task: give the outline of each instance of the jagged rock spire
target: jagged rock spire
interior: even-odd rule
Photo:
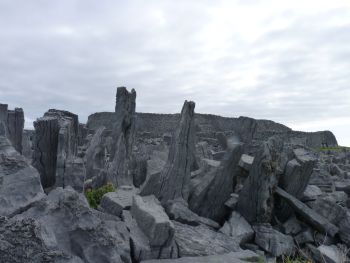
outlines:
[[[109,181],[116,185],[133,185],[132,176],[128,174],[128,168],[131,158],[132,149],[134,137],[135,129],[135,119],[136,97],[136,92],[133,88],[130,93],[125,87],[119,87],[117,90],[115,112],[116,110],[116,121],[113,132],[114,134],[114,140],[111,154],[110,158],[112,161],[108,170],[108,174],[107,176]]]
[[[173,140],[170,149],[167,162],[160,174],[153,175],[147,179],[141,191],[142,195],[154,194],[163,203],[169,200],[180,198],[187,200],[189,195],[189,186],[191,166],[193,162],[194,150],[195,145],[194,113],[195,103],[191,101],[185,101],[181,113],[181,118]]]

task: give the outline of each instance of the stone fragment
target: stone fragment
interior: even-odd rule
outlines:
[[[217,132],[216,134],[216,138],[219,144],[223,150],[226,150],[228,146],[227,143],[227,139],[224,133],[222,132]]]
[[[131,213],[137,222],[138,225],[148,238],[151,246],[164,246],[168,245],[172,241],[174,234],[174,226],[165,212],[159,201],[152,195],[143,197],[135,195],[133,198]]]
[[[285,235],[272,228],[270,224],[260,224],[253,226],[255,233],[255,243],[267,252],[274,256],[289,255],[293,253],[294,249],[294,244],[292,236]]]
[[[350,195],[350,179],[343,179],[345,180],[337,181],[335,183],[335,187],[336,191],[344,191],[349,197]]]
[[[314,241],[314,235],[313,231],[309,228],[295,236],[295,240],[297,245],[299,246],[304,244],[307,243],[313,243]]]
[[[290,218],[283,224],[282,229],[283,227],[283,233],[289,235],[293,235],[293,236],[299,233],[302,229],[302,228],[298,220],[297,220],[294,216]]]
[[[339,227],[339,235],[341,240],[349,247],[350,247],[350,214],[349,210],[348,210],[344,218],[340,221],[338,225]]]
[[[243,154],[241,157],[240,161],[239,162],[239,166],[246,171],[249,172],[252,166],[254,161],[254,157],[252,156],[246,155],[248,154]]]
[[[254,231],[248,222],[238,213],[234,211],[232,213],[230,218],[223,226],[219,231],[226,235],[230,236],[233,238],[241,245],[252,240],[254,236]]]
[[[238,244],[236,240],[228,236],[221,233],[222,232],[217,232],[203,225],[196,226],[192,226],[174,221],[175,231],[175,240],[179,250],[179,255],[182,257],[201,256],[205,256],[239,251],[240,249]]]
[[[181,113],[181,118],[169,151],[168,159],[163,170],[158,174],[148,177],[141,189],[141,195],[148,195],[153,194],[163,203],[178,198],[182,198],[187,201],[189,193],[189,187],[191,168],[193,162],[194,150],[194,113],[195,103],[185,101]]]
[[[327,220],[327,219],[320,215],[303,203],[294,197],[283,190],[281,188],[277,187],[276,192],[279,196],[283,198],[293,209],[298,215],[304,221],[323,233],[328,233],[332,238],[337,232],[338,234],[338,228]]]
[[[119,186],[115,192],[110,192],[105,194],[102,198],[100,206],[101,210],[105,212],[119,217],[122,215],[122,211],[130,209],[132,205],[133,200],[133,196],[138,192],[138,189],[134,188],[131,186]]]
[[[223,159],[226,153],[226,151],[220,151],[218,152],[212,152],[212,154],[211,154],[214,160],[219,161]]]
[[[331,246],[321,245],[317,248],[310,244],[307,245],[307,246],[309,250],[312,254],[313,259],[317,260],[319,262],[332,263],[336,263],[347,262],[348,260],[346,256],[337,247],[333,245]]]
[[[316,200],[318,196],[320,196],[322,195],[322,191],[318,186],[314,185],[308,185],[305,190],[303,194],[303,196],[301,200],[305,202],[310,201]]]
[[[236,208],[237,202],[238,204],[239,195],[235,193],[232,193],[229,199],[225,202],[225,206],[232,210],[235,210]]]
[[[22,154],[22,141],[24,125],[24,113],[22,108],[15,108],[15,110],[9,110],[8,113],[7,119],[8,137],[14,147],[18,152]]]

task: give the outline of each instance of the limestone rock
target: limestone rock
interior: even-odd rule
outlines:
[[[35,138],[33,160],[33,165],[39,172],[41,180],[42,186],[45,188],[54,186],[56,182],[57,151],[58,147],[58,140],[59,132],[58,119],[51,117],[45,117],[37,119],[34,123],[35,131]]]
[[[14,147],[18,152],[22,154],[22,141],[24,125],[24,113],[22,108],[15,108],[15,110],[9,110],[8,113],[7,119],[8,133],[8,137]]]
[[[159,201],[152,195],[143,197],[137,195],[133,197],[133,202],[131,210],[132,215],[136,220],[138,225],[141,229],[146,235],[149,239],[151,246],[157,246],[159,247],[168,245],[172,241],[174,234],[174,226],[165,212]]]
[[[178,198],[188,199],[191,168],[193,163],[194,149],[194,110],[195,106],[194,102],[189,102],[185,101],[181,113],[181,118],[169,151],[169,154],[167,162],[164,168],[160,174],[156,174],[147,178],[141,190],[141,195],[147,195],[154,194],[162,203],[166,203],[168,200],[172,200]]]
[[[119,217],[122,215],[122,211],[125,209],[130,209],[132,205],[133,200],[133,196],[137,193],[138,189],[134,188],[131,186],[121,186],[114,192],[110,192],[105,194],[102,198],[100,206],[103,209],[101,210],[106,212]]]
[[[12,216],[17,213],[22,211],[31,206],[31,205],[44,197],[44,193],[40,181],[40,176],[36,170],[26,162],[25,158],[16,151],[9,141],[4,136],[0,136],[0,212],[0,216]]]
[[[249,172],[252,166],[254,161],[254,157],[252,156],[246,155],[248,154],[243,154],[241,157],[240,162],[239,160],[239,165],[240,167],[248,172]]]
[[[181,257],[202,256],[221,254],[232,252],[236,252],[240,250],[239,246],[235,239],[221,233],[222,232],[217,232],[203,225],[196,226],[192,226],[184,224],[174,221],[175,231],[175,240],[179,250],[179,254]]]
[[[226,253],[226,254],[207,256],[199,257],[183,257],[178,259],[168,260],[169,259],[161,260],[152,260],[142,261],[142,263],[245,263],[249,262],[254,263],[264,263],[266,262],[262,257],[257,254],[253,252],[248,250],[243,251]]]
[[[254,237],[254,231],[248,222],[238,213],[234,211],[232,213],[230,218],[219,231],[233,238],[241,244],[248,242]]]
[[[108,180],[115,185],[133,185],[133,180],[132,175],[128,173],[128,170],[131,159],[132,149],[134,141],[135,125],[136,92],[133,88],[129,93],[125,87],[119,87],[117,90],[115,111],[116,117],[116,122],[113,131],[113,138],[114,138],[112,151],[110,157],[112,161],[108,170]]]
[[[260,224],[253,227],[256,233],[255,238],[255,243],[267,252],[269,252],[272,256],[276,256],[287,255],[292,254],[294,249],[294,244],[292,236],[285,235],[272,228],[269,224]]]
[[[191,193],[189,200],[189,207],[200,216],[207,217],[218,222],[222,221],[228,211],[224,204],[230,197],[231,193],[233,193],[236,183],[236,178],[240,172],[240,168],[238,167],[238,163],[242,154],[242,146],[238,144],[232,150],[228,151],[222,163],[219,167],[210,170],[194,188]]]
[[[322,195],[322,191],[318,186],[314,185],[308,185],[305,190],[303,194],[302,201],[312,201],[317,199],[317,197]]]

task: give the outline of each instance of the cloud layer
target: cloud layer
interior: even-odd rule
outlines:
[[[99,111],[113,111],[115,87],[123,85],[137,90],[137,110],[144,112],[178,112],[185,98],[196,101],[196,111],[231,116],[242,115],[273,120],[286,124],[295,129],[310,130],[333,130],[341,144],[349,146],[350,112],[350,1],[314,1],[245,0],[238,1],[226,0],[212,1],[181,0],[177,1],[163,0],[97,1],[87,0],[35,1],[0,0],[0,101],[14,107],[23,107],[30,127],[30,121],[40,116],[49,108],[66,109],[79,114],[81,121],[85,121],[89,114]]]

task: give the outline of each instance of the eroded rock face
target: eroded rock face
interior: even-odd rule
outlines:
[[[154,194],[162,203],[166,203],[169,200],[180,198],[187,200],[189,195],[189,185],[191,168],[194,160],[193,159],[195,149],[194,134],[194,110],[195,106],[194,102],[189,102],[185,101],[181,113],[181,119],[171,146],[167,162],[164,168],[160,174],[156,174],[147,178],[141,190],[141,195],[147,195]]]
[[[7,122],[8,128],[8,137],[14,147],[18,152],[22,154],[22,140],[24,125],[24,114],[23,109],[19,108],[15,108],[15,110],[11,111],[10,109],[8,112]]]
[[[58,147],[58,142],[59,130],[58,119],[51,117],[43,117],[38,119],[34,122],[35,132],[35,138],[33,158],[33,165],[39,172],[41,180],[42,186],[45,188],[54,186],[56,182],[57,151]]]
[[[114,140],[111,155],[111,159],[112,161],[108,170],[108,180],[116,185],[133,185],[133,180],[132,175],[128,172],[129,164],[131,161],[132,148],[134,139],[135,127],[135,121],[136,93],[133,88],[129,93],[125,87],[121,87],[117,89],[115,113],[116,111],[116,122],[113,131]]]
[[[0,212],[0,216],[11,216],[26,209],[36,202],[44,197],[44,193],[40,181],[40,176],[36,170],[26,162],[25,158],[16,151],[8,139],[3,136],[0,136]]]

